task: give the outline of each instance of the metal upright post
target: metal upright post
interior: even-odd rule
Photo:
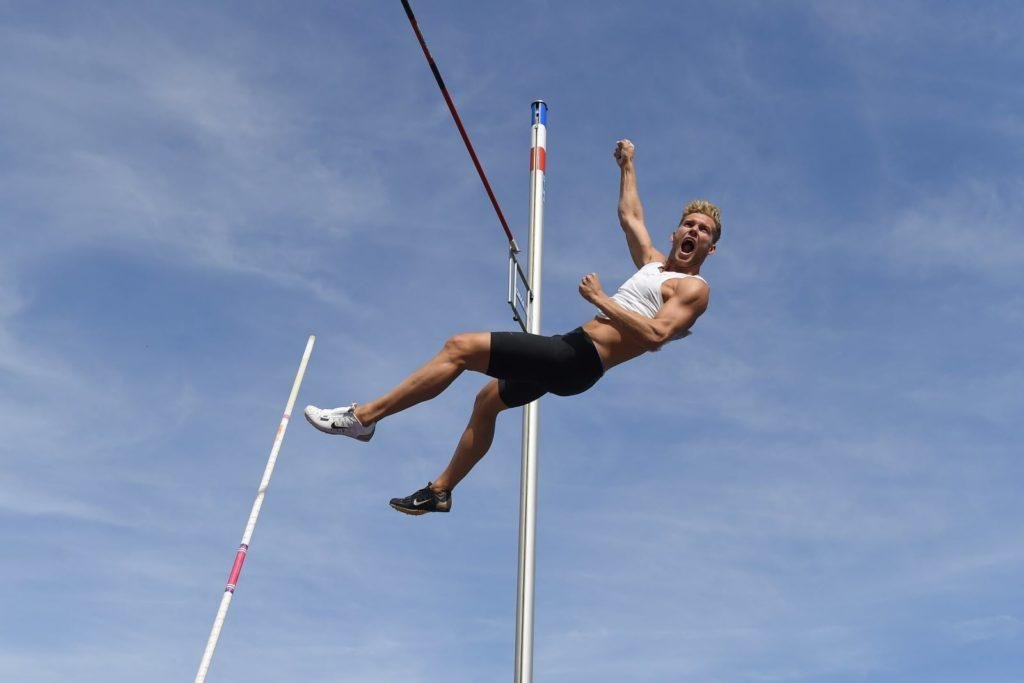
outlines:
[[[539,401],[534,401],[524,407],[523,424],[519,543],[515,672],[515,683],[532,683],[536,508],[537,460]],[[544,187],[546,163],[546,135],[547,105],[538,99],[531,104],[532,123],[529,259],[529,296],[527,316],[527,332],[540,334],[541,320],[541,285],[543,229]]]

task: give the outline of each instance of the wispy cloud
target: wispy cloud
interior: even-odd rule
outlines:
[[[942,194],[922,196],[896,215],[884,246],[885,256],[905,271],[931,275],[941,270],[966,273],[973,276],[1005,283],[1015,279],[1024,263],[1024,239],[1019,230],[1024,221],[1024,182],[1014,179],[995,180],[989,183],[966,179]]]
[[[302,130],[302,106],[269,90],[243,61],[223,64],[156,37],[146,45],[124,40],[101,46],[78,39],[67,41],[39,34],[16,33],[8,29],[8,51],[19,63],[34,63],[34,70],[7,69],[3,85],[20,104],[5,115],[9,126],[20,131],[19,144],[35,148],[31,156],[19,146],[15,154],[25,162],[14,175],[10,166],[4,182],[9,225],[30,237],[16,248],[21,258],[85,247],[135,251],[157,258],[171,257],[213,268],[266,277],[286,286],[302,287],[334,303],[345,299],[309,275],[323,265],[321,248],[345,238],[355,222],[383,211],[384,191],[371,175],[363,173],[365,151],[354,149],[350,167],[328,165]],[[53,101],[52,92],[76,93],[74,110]],[[277,224],[282,219],[306,237],[284,239]],[[46,88],[40,88],[39,69],[47,71]],[[314,234],[320,244],[309,244]]]
[[[948,625],[950,630],[957,640],[967,643],[974,643],[993,640],[1011,640],[1017,637],[1024,629],[1024,623],[1018,618],[1004,614],[971,619]]]

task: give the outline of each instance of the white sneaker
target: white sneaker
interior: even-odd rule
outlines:
[[[365,427],[356,417],[354,411],[357,403],[350,406],[324,410],[310,404],[305,408],[304,414],[308,422],[318,430],[333,435],[345,435],[365,442],[371,439],[375,430],[375,423]]]

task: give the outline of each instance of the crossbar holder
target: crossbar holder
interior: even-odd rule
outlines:
[[[530,303],[533,299],[533,293],[529,285],[527,277],[522,268],[517,257],[517,249],[510,247],[509,252],[507,301],[512,310],[513,318],[519,325],[523,332],[528,332]]]

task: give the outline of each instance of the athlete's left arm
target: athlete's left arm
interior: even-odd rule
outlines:
[[[582,278],[579,288],[581,295],[596,306],[611,320],[650,349],[656,349],[674,336],[689,329],[706,309],[709,301],[709,286],[700,278],[684,278],[671,281],[674,285],[671,296],[666,300],[653,319],[644,316],[624,308],[602,290],[599,278],[593,272]]]
[[[664,303],[652,321],[659,328],[660,344],[675,336],[689,330],[700,316],[706,311],[709,301],[710,288],[706,282],[699,277],[688,277],[670,281],[674,286],[673,293]]]

